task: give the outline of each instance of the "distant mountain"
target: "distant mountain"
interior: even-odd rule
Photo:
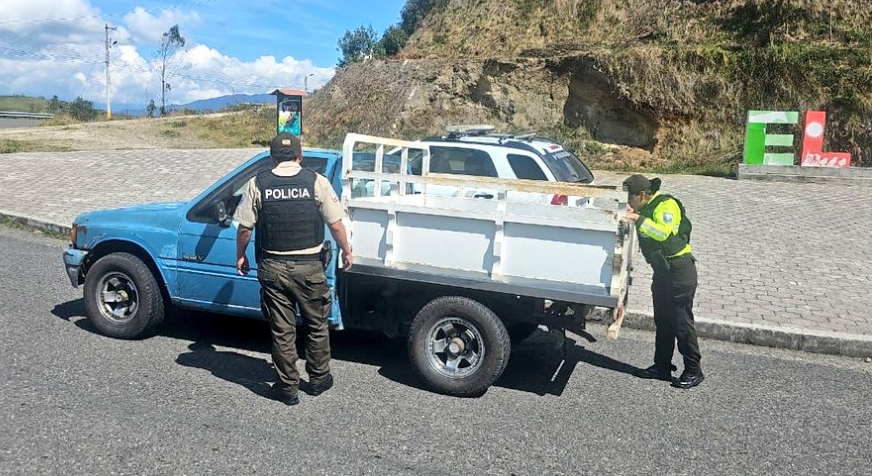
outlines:
[[[176,111],[184,109],[193,110],[199,112],[216,112],[237,104],[275,104],[275,97],[268,94],[236,94],[201,100],[196,101],[184,104],[171,104],[167,105],[167,109],[171,111]],[[132,108],[133,104],[113,102],[112,110],[114,114],[121,114],[133,116],[142,116],[146,115],[146,109],[138,105]],[[93,107],[105,110],[105,102],[95,102]]]
[[[199,112],[214,111],[218,111],[237,104],[275,104],[275,96],[267,94],[256,94],[252,95],[242,94],[236,94],[201,100],[181,105],[172,105],[171,109],[175,110],[184,109],[191,109]]]

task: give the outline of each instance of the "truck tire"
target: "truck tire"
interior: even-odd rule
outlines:
[[[123,339],[133,339],[149,335],[163,320],[166,313],[161,288],[148,266],[140,259],[132,254],[119,252],[106,255],[95,262],[87,272],[84,285],[84,300],[88,318],[101,333],[111,337]]]
[[[507,365],[511,350],[511,343],[507,330],[500,320],[490,309],[478,302],[468,298],[456,296],[438,297],[423,307],[412,323],[409,335],[408,348],[412,364],[427,385],[438,392],[450,395],[468,397],[481,395],[501,376]]]

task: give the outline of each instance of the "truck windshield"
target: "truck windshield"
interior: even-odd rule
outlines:
[[[583,162],[568,150],[564,149],[556,152],[545,154],[545,160],[546,164],[552,172],[557,180],[562,182],[585,183],[591,183],[594,179],[592,174]]]
[[[304,155],[302,166],[322,175],[325,175],[328,159],[321,157],[309,157]]]

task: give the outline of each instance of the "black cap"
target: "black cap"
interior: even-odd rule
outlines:
[[[286,132],[279,134],[272,139],[270,143],[270,154],[276,161],[293,161],[302,156],[302,151],[300,142],[298,138],[292,134]]]
[[[631,195],[636,195],[644,191],[648,191],[651,185],[650,181],[642,175],[637,174],[629,177],[623,182],[624,189]]]

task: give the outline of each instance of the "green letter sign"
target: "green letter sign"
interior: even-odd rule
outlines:
[[[794,153],[766,153],[766,147],[793,147],[794,141],[794,134],[766,134],[766,128],[767,124],[785,124],[796,125],[799,120],[799,112],[771,111],[749,111],[747,125],[744,164],[789,165],[794,165]]]

